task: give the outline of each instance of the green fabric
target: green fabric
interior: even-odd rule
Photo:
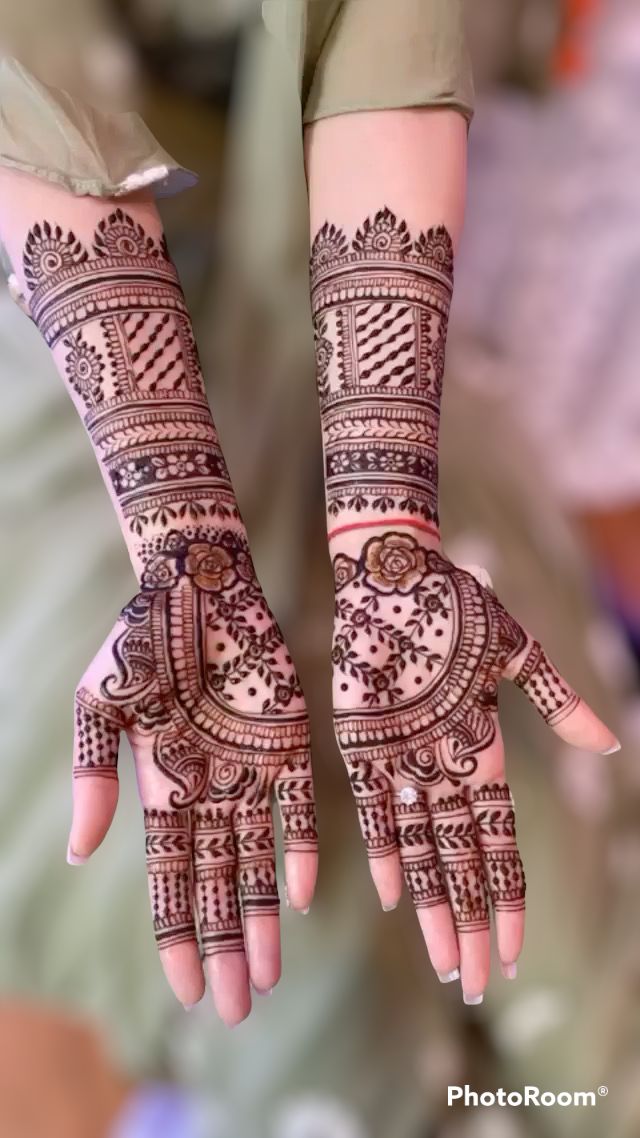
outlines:
[[[5,56],[0,59],[0,164],[47,179],[81,195],[116,196],[150,184],[159,196],[176,192],[194,184],[197,176],[183,168],[161,147],[137,113],[104,111],[67,92],[42,83],[15,58]]]
[[[473,112],[473,81],[465,39],[462,0],[328,0],[264,0],[262,7],[264,21],[271,34],[284,45],[296,69],[305,122],[350,111],[412,106],[445,106],[458,108],[469,120]]]

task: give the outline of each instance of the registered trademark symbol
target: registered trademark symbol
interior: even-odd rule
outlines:
[[[608,1087],[604,1085],[598,1087],[597,1092],[600,1097],[606,1097],[608,1094]]]

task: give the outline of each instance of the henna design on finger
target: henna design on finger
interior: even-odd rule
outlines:
[[[428,803],[424,795],[416,793],[408,802],[407,795],[401,792],[395,796],[395,813],[397,840],[406,882],[416,909],[433,907],[447,902],[448,896],[441,862],[437,852]]]
[[[580,699],[559,674],[541,647],[539,643],[534,641],[531,646],[523,663],[513,680],[525,693],[548,724],[554,726],[570,715],[580,703]]]
[[[164,949],[183,943],[195,940],[191,879],[191,842],[190,819],[187,811],[145,809],[144,814],[148,879],[154,930],[159,949]]]
[[[516,842],[515,816],[511,794],[507,783],[495,783],[469,789],[469,799],[476,832],[483,855],[488,886],[495,911],[517,912],[524,910],[526,884],[523,866]]]
[[[123,714],[107,703],[94,697],[86,688],[81,687],[76,694],[75,707],[75,732],[74,777],[90,776],[116,779],[120,736],[126,725]]]
[[[461,792],[437,798],[431,805],[435,840],[447,885],[453,917],[458,933],[483,931],[489,928],[489,903],[485,871],[472,816],[465,794]]]

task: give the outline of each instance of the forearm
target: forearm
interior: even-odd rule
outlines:
[[[153,201],[143,194],[122,203],[72,195],[48,183],[4,170],[0,172],[0,232],[32,317],[50,349],[89,434],[138,578],[150,556],[165,544],[171,531],[182,531],[192,538],[203,524],[241,526],[235,499],[206,397],[191,323],[177,275],[166,248],[160,219]]]
[[[328,529],[332,541],[361,527],[379,524],[408,525],[438,535],[438,434],[447,325],[453,284],[453,254],[461,230],[465,191],[466,124],[460,115],[447,111],[400,110],[347,115],[320,121],[308,129],[306,143],[312,240],[311,285],[324,450]]]

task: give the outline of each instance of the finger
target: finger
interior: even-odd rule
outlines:
[[[215,805],[207,808],[194,807],[194,841],[195,895],[200,937],[215,1006],[220,1018],[229,1026],[235,1026],[250,1014],[251,1004],[248,970],[244,950],[244,941],[237,887],[236,850],[228,806]]]
[[[396,840],[392,798],[388,782],[369,761],[348,761],[350,771],[350,781],[355,795],[360,826],[367,851],[370,871],[383,908],[386,912],[396,908],[402,893],[402,869]]]
[[[244,936],[250,979],[255,989],[261,994],[270,993],[281,976],[281,963],[279,903],[276,875],[273,822],[269,804],[249,809],[237,808],[233,821],[238,864],[238,885],[244,921]]]
[[[318,842],[314,793],[310,755],[307,748],[296,754],[290,756],[280,770],[274,782],[281,815],[285,856],[285,872],[288,904],[295,910],[306,912],[311,904],[315,890],[318,868]]]
[[[459,944],[461,981],[465,1003],[480,1003],[488,981],[490,961],[489,908],[483,861],[476,836],[473,818],[464,793],[460,790],[440,794],[430,791],[430,804],[435,842],[443,869]]]
[[[515,964],[522,950],[525,922],[525,896],[526,886],[523,866],[516,842],[515,815],[511,793],[505,781],[468,788],[467,794],[484,862],[487,881],[494,909],[498,952],[504,974],[509,978],[515,978]]]
[[[118,799],[118,785],[117,766],[120,735],[125,723],[121,713],[103,701],[94,697],[86,688],[80,687],[75,698],[73,775],[73,818],[69,840],[68,859],[71,864],[80,864],[88,859],[105,837],[114,815]]]
[[[189,811],[183,810],[144,808],[147,874],[155,935],[163,968],[169,984],[180,1002],[188,1008],[200,1000],[204,992],[204,979],[197,942],[193,911],[192,873],[192,843]]]
[[[448,982],[459,978],[459,948],[444,876],[436,848],[426,795],[420,790],[407,786],[394,793],[394,809],[397,839],[405,880],[415,906],[430,960],[441,982]]]
[[[513,669],[507,669],[507,678],[511,678],[524,692],[542,717],[562,740],[582,749],[606,754],[621,749],[616,737],[562,677],[537,641],[531,640],[524,658],[513,675]]]

